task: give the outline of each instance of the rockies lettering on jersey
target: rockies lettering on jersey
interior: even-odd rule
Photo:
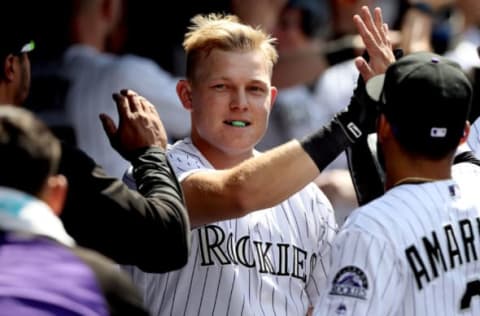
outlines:
[[[478,260],[476,249],[480,249],[480,240],[474,236],[474,229],[480,233],[480,219],[478,216],[475,220],[471,219],[463,219],[456,223],[459,233],[455,233],[454,227],[450,224],[444,226],[442,231],[432,231],[431,236],[426,236],[422,237],[423,247],[423,253],[414,245],[407,248],[405,252],[409,265],[415,277],[418,288],[421,291],[425,284],[438,277],[440,269],[444,272],[448,270],[454,269],[465,263]],[[439,237],[446,241],[446,247],[441,248]]]
[[[243,236],[235,241],[232,233],[229,233],[227,238],[225,238],[225,232],[220,226],[214,225],[208,225],[198,230],[201,255],[201,266],[215,265],[214,257],[220,265],[239,264],[249,268],[255,268],[261,273],[267,273],[280,276],[292,276],[306,282],[306,262],[310,257],[310,266],[313,270],[316,260],[316,254],[308,252],[294,245],[280,243],[274,244],[257,240],[251,241],[248,235]],[[274,257],[273,251],[274,247],[278,249],[278,263],[276,267],[270,258]],[[257,256],[247,260],[248,253],[252,253]],[[254,249],[251,249],[253,243]]]

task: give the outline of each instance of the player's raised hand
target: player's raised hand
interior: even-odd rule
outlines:
[[[114,93],[113,98],[116,104],[119,115],[119,123],[117,127],[111,117],[103,113],[99,115],[104,129],[109,139],[112,146],[126,159],[131,152],[144,147],[157,146],[165,149],[167,145],[167,135],[159,116],[154,106],[148,100],[131,90],[123,90],[119,93]]]
[[[385,72],[389,65],[396,61],[392,49],[392,45],[388,35],[389,31],[388,26],[383,20],[381,9],[377,7],[374,10],[374,15],[373,18],[368,7],[366,6],[362,6],[360,14],[354,15],[353,20],[362,39],[369,57],[369,62],[362,57],[356,57],[355,62],[356,66],[365,82],[374,76]]]

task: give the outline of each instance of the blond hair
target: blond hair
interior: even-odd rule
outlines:
[[[208,55],[213,49],[218,49],[226,51],[237,51],[246,52],[258,49],[264,53],[266,59],[269,64],[270,74],[278,58],[278,54],[274,46],[275,39],[261,30],[241,23],[237,17],[233,15],[209,14],[207,15],[196,15],[191,20],[192,24],[189,28],[189,32],[185,33],[185,38],[183,44],[187,58],[186,74],[188,79],[193,79],[195,69],[200,58]]]

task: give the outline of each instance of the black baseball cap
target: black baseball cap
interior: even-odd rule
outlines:
[[[24,53],[28,53],[35,49],[35,42],[31,38],[20,36],[15,37],[10,35],[3,38],[2,43],[0,50],[0,54],[5,56],[9,54],[13,54],[18,55]]]
[[[30,2],[28,4],[24,1],[8,1],[1,4],[2,13],[4,13],[0,21],[0,55],[4,57],[10,54],[19,55],[23,53],[27,53],[33,50],[35,46],[34,42],[36,31],[29,23],[23,22],[31,20],[31,16],[34,13],[25,12],[25,8]]]
[[[428,156],[434,158],[440,158],[457,147],[460,139],[463,135],[465,124],[471,107],[472,87],[470,80],[458,64],[437,54],[422,52],[407,55],[390,65],[385,74],[371,78],[367,83],[366,88],[369,96],[380,104],[380,111],[384,114],[391,125],[394,134],[397,139],[405,148],[411,152]]]

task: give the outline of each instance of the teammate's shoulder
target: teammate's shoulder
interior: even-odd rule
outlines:
[[[367,231],[373,230],[376,228],[388,226],[392,224],[392,217],[402,216],[401,207],[399,204],[392,201],[392,197],[387,193],[376,199],[368,203],[353,210],[346,220],[344,226],[356,226]]]
[[[191,153],[192,155],[196,150],[190,138],[183,138],[185,139],[178,140],[172,144],[168,144],[167,147],[167,153],[168,155],[187,154]]]
[[[209,162],[193,144],[190,138],[186,138],[179,141],[167,148],[167,156],[178,178],[183,178],[182,175],[193,170],[208,169],[213,169]]]
[[[480,181],[480,165],[478,165],[467,161],[463,162],[457,163],[452,166],[452,177],[461,187],[465,185],[475,187],[475,183]]]

